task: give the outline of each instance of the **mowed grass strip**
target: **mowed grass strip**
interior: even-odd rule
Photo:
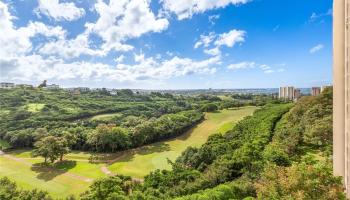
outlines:
[[[228,110],[224,110],[213,113],[207,113],[205,121],[193,128],[183,135],[171,140],[156,143],[133,150],[126,151],[120,159],[108,167],[113,173],[127,175],[138,178],[142,178],[150,172],[156,169],[169,169],[172,167],[168,164],[167,159],[174,161],[187,147],[192,146],[198,147],[204,143],[211,134],[220,132],[222,133],[232,128],[236,122],[247,116],[252,114],[258,107],[244,107],[244,108]]]

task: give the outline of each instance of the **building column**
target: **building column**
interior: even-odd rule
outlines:
[[[344,177],[344,182],[348,197],[350,197],[350,139],[349,135],[350,121],[350,116],[349,103],[350,99],[349,92],[350,83],[349,76],[349,65],[348,61],[350,57],[349,50],[350,32],[347,24],[349,20],[349,6],[350,0],[333,0],[333,46],[334,44],[333,53],[333,93],[333,160],[333,169],[335,175]]]

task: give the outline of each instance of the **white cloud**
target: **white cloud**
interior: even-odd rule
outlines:
[[[265,71],[266,70],[270,70],[271,68],[271,67],[265,64],[261,65],[260,64],[260,68]]]
[[[259,69],[263,71],[262,72],[266,74],[270,74],[276,72],[276,70],[275,70],[271,67],[269,65],[263,64],[260,65],[255,62],[247,61],[246,61],[238,63],[230,64],[227,68],[232,70],[243,69],[252,69],[258,66]],[[281,68],[277,69],[277,72],[284,72],[285,70],[284,68]]]
[[[262,71],[266,74],[274,73],[275,71],[270,69],[268,70],[267,70]]]
[[[9,80],[34,81],[47,80],[65,80],[69,79],[92,80],[96,80],[103,79],[108,81],[129,82],[133,82],[149,80],[165,80],[174,77],[183,76],[193,74],[209,74],[217,72],[215,66],[216,66],[221,64],[220,57],[218,56],[203,60],[193,60],[189,58],[181,58],[176,56],[167,60],[158,60],[151,57],[145,57],[143,54],[135,55],[135,64],[128,64],[118,63],[115,66],[101,63],[93,63],[84,61],[66,62],[65,60],[52,57],[45,58],[40,55],[33,55],[10,57],[4,57],[0,58],[0,68],[2,72],[2,78]]]
[[[192,15],[205,12],[205,11],[214,9],[223,8],[229,5],[238,5],[247,3],[250,0],[162,0],[163,4],[163,9],[169,12],[176,14],[178,19],[180,20],[193,17],[192,16]]]
[[[219,48],[220,47],[215,47],[211,49],[204,49],[204,53],[207,53],[205,54],[216,56],[221,54],[221,52]]]
[[[231,64],[226,68],[233,70],[240,69],[244,69],[255,68],[256,64],[255,62],[250,62],[247,61],[238,63],[232,64]]]
[[[66,20],[69,21],[77,20],[78,19],[85,15],[85,11],[83,8],[79,8],[72,2],[67,3],[59,2],[59,0],[38,0],[39,5],[38,6],[35,11],[38,14],[43,14],[58,21]]]
[[[312,13],[309,19],[309,22],[314,22],[318,20],[320,18],[326,17],[327,16],[331,16],[333,13],[333,11],[331,7],[329,10],[328,8],[328,11],[324,13],[320,13],[318,14],[314,12]]]
[[[113,60],[117,63],[122,63],[124,61],[125,57],[124,55],[121,55],[119,56],[115,59]]]
[[[39,52],[46,55],[53,55],[67,59],[78,57],[81,55],[98,56],[106,56],[111,51],[131,51],[134,47],[125,43],[128,39],[140,37],[140,36],[149,32],[160,32],[166,29],[168,25],[167,19],[155,17],[149,6],[150,1],[140,0],[111,0],[107,5],[103,0],[98,0],[94,6],[95,9],[99,17],[95,23],[86,23],[84,32],[72,39],[68,40],[65,38],[47,43],[43,45]],[[96,47],[92,49],[89,36],[95,35],[101,38],[102,42]]]
[[[40,22],[30,22],[26,27],[17,28],[14,26],[12,21],[15,17],[10,14],[7,4],[0,2],[0,33],[1,31],[0,38],[0,57],[9,57],[19,55],[23,55],[28,53],[32,51],[33,47],[31,40],[34,36],[38,35],[42,35],[49,38],[61,39],[65,37],[65,32],[62,28],[58,26],[56,27],[48,26]]]
[[[104,40],[105,44],[105,48],[119,50],[120,44],[128,39],[140,37],[142,35],[149,32],[160,32],[168,28],[169,21],[165,18],[159,18],[154,15],[150,8],[150,1],[142,0],[110,0],[109,4],[107,4],[101,0],[97,0],[99,1],[95,4],[95,9],[99,16],[99,18],[96,23],[91,23],[87,24],[88,30],[98,35]],[[113,44],[119,44],[116,46]]]
[[[206,47],[208,47],[211,42],[212,44],[212,42],[215,38],[216,36],[214,32],[211,32],[207,35],[200,35],[200,37],[199,41],[196,42],[194,46],[194,48],[197,48],[201,46]]]
[[[312,54],[317,52],[323,49],[324,47],[324,45],[323,44],[319,44],[315,46],[310,49],[309,52]]]
[[[224,46],[224,45],[228,47],[233,47],[236,43],[243,42],[245,41],[244,36],[245,38],[246,32],[241,30],[236,30],[234,29],[227,33],[220,34],[218,40],[216,40],[214,44],[218,46]]]
[[[194,48],[198,48],[202,46],[205,48],[204,53],[211,55],[217,55],[221,54],[220,46],[221,47],[222,46],[233,47],[235,44],[244,42],[246,33],[245,31],[233,29],[234,30],[228,31],[230,32],[220,34],[218,35],[213,32],[211,32],[207,35],[200,35],[200,39],[195,43]],[[210,47],[211,45],[211,48],[207,48]]]
[[[133,49],[133,47],[127,44],[115,43],[112,45],[102,44],[100,48],[92,49],[89,41],[89,36],[86,32],[79,35],[75,38],[70,40],[63,39],[55,41],[49,42],[42,46],[39,51],[41,54],[50,55],[55,55],[67,59],[77,57],[81,55],[98,56],[106,56],[108,52],[114,49],[121,51],[128,51]]]

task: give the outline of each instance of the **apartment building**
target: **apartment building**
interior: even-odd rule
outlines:
[[[279,97],[280,99],[289,100],[294,100],[294,87],[288,86],[284,87],[280,87],[279,90]]]
[[[0,84],[0,88],[7,89],[14,88],[15,86],[15,84],[14,83],[2,82]]]
[[[321,91],[321,88],[319,87],[312,87],[311,90],[311,95],[314,96],[320,95]]]
[[[298,100],[301,96],[301,90],[299,89],[295,89],[294,92],[294,100]]]
[[[344,182],[348,197],[350,198],[350,124],[350,69],[349,65],[350,53],[350,33],[349,29],[350,21],[350,0],[334,0],[333,3],[333,77],[333,124],[333,169],[335,175],[344,177]]]

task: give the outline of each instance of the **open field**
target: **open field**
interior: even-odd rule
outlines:
[[[102,163],[98,164],[90,163],[89,160],[92,154],[87,152],[73,152],[65,156],[65,161],[52,167],[44,167],[39,164],[43,162],[43,158],[32,158],[30,150],[17,150],[8,152],[4,155],[0,156],[0,177],[5,176],[17,182],[19,186],[28,189],[36,188],[48,191],[53,197],[64,197],[70,195],[78,195],[87,189],[93,180],[102,177],[106,177],[106,171],[110,171],[116,174],[120,174],[129,175],[137,178],[141,178],[151,171],[157,169],[170,169],[167,159],[174,160],[189,146],[199,146],[205,142],[209,135],[218,132],[225,132],[233,127],[236,122],[246,116],[252,114],[256,107],[245,107],[245,108],[233,110],[225,110],[206,114],[206,120],[184,134],[174,139],[149,145],[136,149],[114,154],[97,154],[98,158],[103,158],[105,162],[113,163],[105,168],[106,164]]]
[[[206,120],[183,135],[173,139],[164,142],[160,142],[133,150],[126,151],[126,153],[122,155],[118,161],[108,167],[113,173],[122,174],[140,178],[144,176],[155,169],[170,169],[170,166],[167,161],[168,158],[173,161],[189,146],[199,146],[204,143],[211,134],[219,132],[225,132],[233,127],[235,123],[244,117],[252,114],[256,107],[245,107],[245,108],[234,110],[224,110],[214,113],[206,113]]]
[[[119,113],[114,113],[110,114],[103,114],[97,115],[91,118],[91,120],[103,120],[107,121],[113,118],[114,117],[121,116],[121,114]]]

